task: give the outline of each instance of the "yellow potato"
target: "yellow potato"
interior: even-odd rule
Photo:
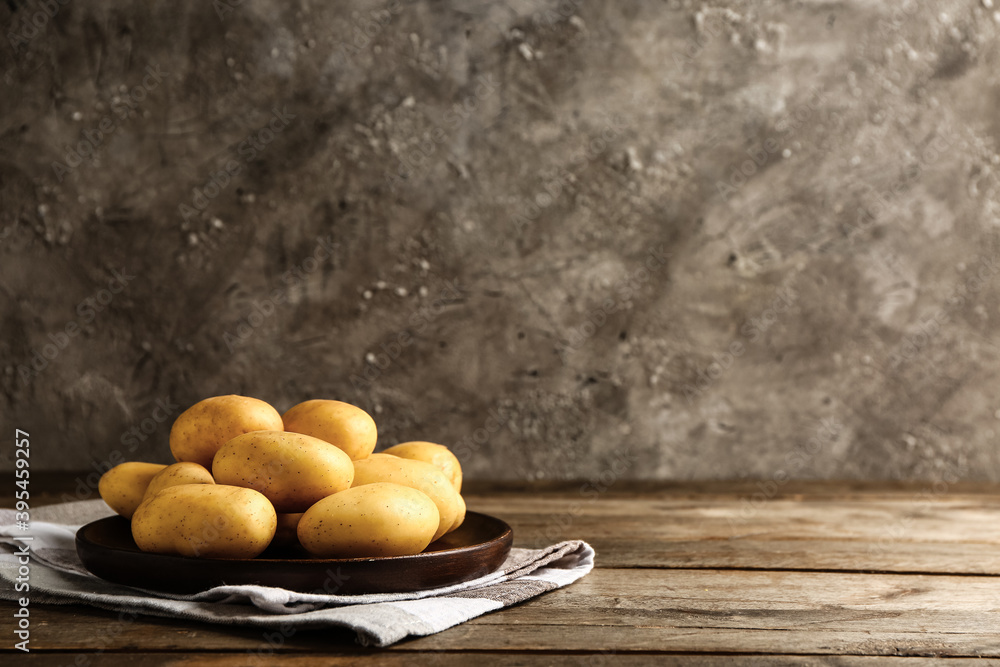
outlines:
[[[322,557],[366,557],[407,555],[420,553],[430,544],[439,524],[439,516],[436,504],[424,493],[406,486],[389,483],[375,483],[343,491],[320,501],[306,511],[299,522],[297,532],[300,543],[312,554]]]
[[[430,464],[420,461],[400,458],[389,454],[379,453],[354,462],[355,473],[353,486],[357,487],[378,482],[386,482],[404,485],[418,490],[430,497],[439,510],[439,526],[433,537],[433,541],[445,534],[455,522],[459,509],[459,494],[440,470]]]
[[[156,474],[165,469],[167,465],[139,462],[125,462],[114,467],[103,474],[99,481],[98,488],[101,498],[117,513],[126,518],[131,518],[142,500],[149,484]]]
[[[320,499],[351,487],[354,476],[354,465],[345,452],[325,441],[306,435],[281,431],[256,431],[233,438],[219,449],[212,464],[212,473],[217,483],[251,488],[257,490],[270,500],[278,513],[303,512]]]
[[[298,544],[297,532],[297,526],[304,513],[277,513],[277,528],[270,546],[290,547]]]
[[[166,488],[186,484],[214,484],[215,482],[210,472],[204,467],[199,464],[191,462],[180,462],[167,466],[159,472],[151,479],[143,497],[148,498]]]
[[[289,409],[283,416],[284,430],[308,435],[319,438],[336,446],[346,452],[353,461],[365,458],[371,454],[375,447],[377,439],[377,431],[375,422],[369,414],[360,408],[340,401],[315,399],[303,402]]]
[[[271,503],[261,494],[251,489],[215,484],[189,484],[166,488],[145,501],[138,509],[132,519],[132,534],[138,548],[147,552],[211,558],[243,559],[256,557],[268,546],[275,534],[277,518]]]
[[[452,525],[447,532],[452,532],[461,526],[465,519],[467,508],[464,498],[459,493],[458,498],[459,503],[456,518]]]
[[[253,398],[235,395],[227,395],[204,399],[186,410],[174,421],[169,438],[169,445],[172,453],[177,461],[192,461],[210,469],[215,452],[224,444],[238,435],[258,430],[283,430],[283,423],[280,414],[266,402]]]
[[[462,483],[462,471],[460,463],[456,456],[447,447],[435,443],[420,441],[413,441],[398,444],[381,452],[404,458],[423,461],[431,464],[440,469],[453,485],[456,491],[460,492]]]

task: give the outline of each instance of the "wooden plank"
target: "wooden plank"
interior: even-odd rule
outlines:
[[[1000,574],[1000,496],[982,496],[971,501],[946,497],[917,500],[772,500],[759,507],[750,509],[732,499],[660,499],[607,497],[594,501],[548,496],[521,497],[469,496],[468,503],[471,509],[501,516],[514,528],[516,546],[535,547],[565,539],[585,539],[598,550],[600,567],[686,567],[952,573],[957,574]]]
[[[1000,517],[1000,496],[984,496],[973,502],[946,498],[917,501],[911,499],[850,501],[820,499],[767,501],[757,508],[750,508],[733,499],[628,499],[611,497],[593,500],[539,496],[511,498],[467,496],[469,508],[520,522],[527,527],[556,529],[567,524],[572,526],[585,519],[591,519],[593,527],[602,527],[605,533],[643,529],[677,539],[826,539],[834,529],[836,538],[872,540],[881,537],[902,541],[938,541],[1000,544],[1000,525],[990,525]]]
[[[599,569],[572,585],[496,614],[475,618],[473,624],[545,622],[555,625],[616,625],[628,628],[652,624],[687,627],[786,629],[839,630],[861,626],[868,628],[877,620],[879,629],[904,632],[925,624],[936,631],[954,633],[1000,631],[1000,579],[992,577],[971,577],[944,575],[917,575],[711,570]]]
[[[416,639],[410,648],[462,649],[473,646],[489,650],[660,650],[704,652],[894,655],[1000,656],[1000,582],[995,578],[930,575],[869,575],[836,573],[602,569],[571,586],[499,614],[483,616],[435,639]]]
[[[423,650],[636,652],[641,651],[773,654],[1000,656],[1000,583],[996,578],[934,575],[868,575],[839,573],[632,569],[601,569],[573,585],[511,608],[489,614],[434,636],[401,643],[391,650]],[[111,613],[76,608],[68,610],[36,605],[32,647],[38,650],[95,650],[110,645],[128,651],[270,651],[263,631],[161,619],[143,619],[116,630]],[[301,631],[281,641],[281,652],[319,651],[350,656],[362,651],[347,632]],[[9,617],[11,606],[6,602],[3,613]]]
[[[926,573],[988,575],[1000,575],[1000,548],[990,544],[911,543],[895,544],[889,548],[875,547],[870,543],[854,541],[810,540],[725,540],[675,541],[667,539],[622,539],[611,536],[595,536],[567,530],[567,537],[586,539],[597,551],[597,567],[635,567],[826,571],[886,573]],[[528,536],[518,547],[531,544]],[[527,533],[515,528],[515,535]]]
[[[356,643],[356,634],[343,628],[329,628],[321,630],[300,631],[276,637],[268,629],[187,621],[180,619],[149,616],[120,620],[118,613],[84,605],[53,605],[31,604],[31,649],[36,652],[55,651],[239,651],[268,655],[277,644],[279,651],[319,651],[332,655],[364,655],[369,651]],[[12,602],[0,601],[0,616],[10,619],[15,608]]]
[[[733,652],[765,655],[801,652],[805,655],[822,654],[839,657],[844,655],[990,657],[998,656],[997,635],[993,633],[969,633],[956,637],[947,634],[885,633],[868,631],[816,632],[810,630],[682,629],[659,627],[638,627],[625,634],[620,628],[603,626],[574,627],[533,624],[496,627],[491,632],[484,632],[475,627],[464,626],[440,635],[436,642],[424,637],[409,643],[410,648],[438,651],[468,648],[474,646],[487,650],[545,651],[583,649],[598,645],[621,646],[615,651],[720,653]],[[629,644],[627,648],[622,645],[625,635]]]
[[[400,643],[387,653],[358,648],[347,631],[302,631],[282,640],[282,654],[314,653],[346,657],[421,653],[419,663],[442,658],[454,651],[473,651],[482,656],[514,650],[519,657],[542,651],[544,664],[596,659],[603,665],[610,651],[615,661],[628,655],[640,661],[660,653],[735,653],[750,657],[796,654],[792,664],[824,664],[822,655],[1000,656],[1000,582],[989,576],[950,576],[954,574],[1000,574],[1000,496],[990,494],[924,497],[901,494],[777,496],[749,510],[737,497],[667,492],[645,495],[605,493],[592,502],[575,491],[562,490],[538,494],[502,493],[468,494],[469,507],[503,517],[513,524],[518,545],[572,538],[588,539],[598,550],[598,570],[574,585],[431,637]],[[271,651],[263,630],[147,618],[117,627],[115,614],[89,608],[33,605],[33,649],[63,652],[109,650],[140,655],[185,654],[197,649],[228,655],[240,665],[249,651]],[[933,576],[914,574],[854,574],[858,570],[940,573]],[[0,611],[7,619],[14,606],[3,602]],[[177,664],[193,664],[201,658],[191,655]]]
[[[764,656],[678,654],[627,654],[607,652],[541,653],[537,654],[484,652],[381,652],[373,649],[364,656],[364,665],[372,667],[410,667],[414,665],[466,667],[471,664],[505,667],[601,667],[615,665],[626,667],[644,667],[652,663],[666,667],[869,667],[929,667],[943,663],[950,667],[984,667],[1000,664],[1000,660],[957,658],[950,659],[909,657],[805,656],[768,655]],[[259,661],[249,661],[245,653],[144,653],[88,655],[88,667],[103,667],[107,665],[127,665],[131,667],[245,667],[255,665]],[[330,656],[321,654],[310,656],[283,654],[279,660],[282,667],[309,667],[315,665],[334,667],[350,667],[359,663],[359,657]],[[33,653],[20,659],[18,663],[33,667],[64,667],[73,662],[65,653],[49,654]],[[262,659],[259,664],[272,664]]]

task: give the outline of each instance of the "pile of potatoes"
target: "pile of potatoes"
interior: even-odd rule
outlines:
[[[114,511],[130,520],[135,545],[147,552],[214,558],[255,558],[271,544],[287,546],[297,543],[319,558],[396,556],[420,553],[432,542],[463,524],[466,508],[461,492],[462,472],[457,458],[443,445],[426,442],[407,442],[373,454],[378,433],[372,417],[359,407],[333,400],[310,400],[296,405],[282,415],[263,400],[231,395],[204,399],[181,414],[172,426],[168,444],[177,463],[166,465],[127,461],[107,471],[99,482],[99,494]]]

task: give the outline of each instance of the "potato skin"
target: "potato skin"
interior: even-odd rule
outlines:
[[[464,498],[459,493],[458,498],[458,509],[455,520],[447,532],[452,532],[461,526],[465,519],[467,508]]]
[[[187,484],[215,484],[215,480],[207,469],[199,464],[192,462],[179,462],[167,466],[156,474],[151,480],[144,494],[144,498],[149,498],[165,488]]]
[[[312,436],[330,443],[346,452],[352,460],[364,459],[371,454],[375,447],[377,439],[377,430],[375,422],[369,414],[360,408],[350,404],[334,400],[314,399],[297,404],[283,414],[284,430]]]
[[[281,431],[256,431],[235,437],[216,452],[211,468],[216,483],[251,488],[261,493],[273,504],[276,511],[284,513],[303,512],[321,499],[350,487],[354,477],[354,465],[345,452],[325,441],[306,435]]]
[[[258,399],[236,395],[228,395],[207,398],[190,407],[176,419],[171,429],[169,440],[170,450],[178,462],[192,461],[210,470],[214,455],[221,446],[238,435],[259,430],[283,430],[283,424],[280,414],[269,404]]]
[[[446,533],[454,523],[459,510],[459,494],[440,470],[431,464],[420,461],[397,457],[389,454],[379,453],[354,462],[355,470],[354,487],[380,482],[399,484],[421,491],[431,498],[439,510],[439,526],[433,537],[432,542]]]
[[[138,548],[147,552],[211,558],[242,559],[253,558],[263,552],[273,538],[276,528],[276,514],[270,502],[261,494],[251,489],[224,485],[189,484],[166,488],[142,503],[132,519],[132,534]]]
[[[462,471],[460,463],[456,456],[445,446],[431,442],[419,441],[411,441],[398,444],[381,452],[404,458],[423,461],[431,464],[440,469],[453,485],[456,491],[461,492],[462,480]]]
[[[390,483],[374,483],[363,486],[354,487],[323,499],[307,510],[299,521],[297,531],[299,541],[307,551],[319,557],[336,558],[398,556],[420,553],[430,544],[440,522],[437,506],[425,493],[409,487]]]
[[[161,464],[138,462],[125,462],[110,469],[101,476],[98,487],[101,498],[117,513],[126,518],[131,518],[142,501],[148,486],[153,478],[168,466]]]

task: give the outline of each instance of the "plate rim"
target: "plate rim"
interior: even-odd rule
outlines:
[[[419,553],[406,555],[342,558],[236,558],[213,558],[140,551],[136,545],[136,551],[99,543],[85,536],[85,531],[92,529],[99,524],[120,520],[128,522],[127,518],[117,514],[100,518],[83,525],[75,532],[75,542],[78,554],[81,542],[102,549],[108,549],[141,557],[146,556],[151,557],[174,558],[193,563],[230,563],[291,564],[300,563],[304,565],[381,563],[404,562],[448,555],[459,555],[496,542],[502,542],[510,538],[511,549],[513,530],[507,522],[497,517],[483,513],[469,510],[465,518],[474,515],[499,523],[502,529],[498,536],[487,541],[429,552],[423,551]]]

